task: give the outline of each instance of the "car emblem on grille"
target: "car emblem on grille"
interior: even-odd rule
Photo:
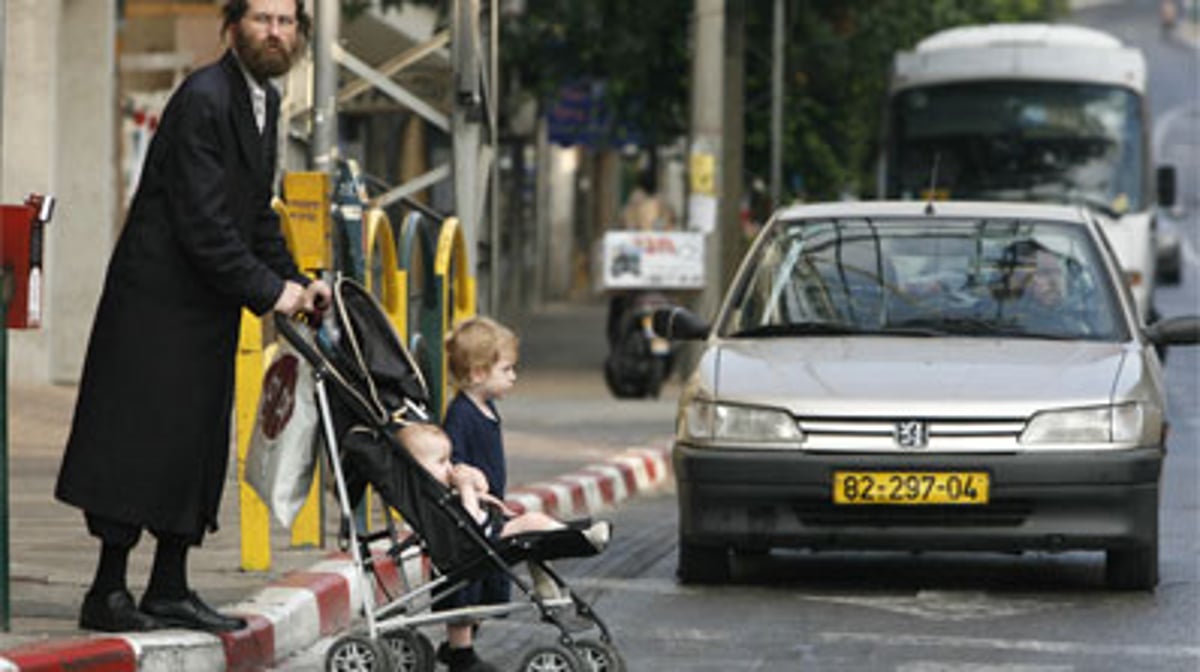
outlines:
[[[895,430],[895,440],[902,448],[925,448],[928,444],[928,427],[925,422],[917,420],[904,420],[896,423]]]

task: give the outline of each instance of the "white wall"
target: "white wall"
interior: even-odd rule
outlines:
[[[76,382],[80,374],[92,320],[118,227],[117,88],[115,0],[62,0],[58,85],[58,119],[56,145],[57,167],[55,177],[60,206],[49,228],[48,304],[49,376],[52,382]]]
[[[116,133],[115,0],[7,0],[5,23],[3,130],[3,157],[0,166],[0,203],[20,203],[29,192],[52,193],[59,199],[55,215],[46,232],[44,320],[41,330],[10,332],[8,363],[10,380],[30,382],[76,382],[81,369],[84,349],[116,227],[115,137]]]
[[[0,202],[11,204],[21,203],[29,192],[54,193],[57,188],[54,177],[56,165],[55,141],[57,122],[57,86],[59,30],[61,4],[59,0],[7,0],[6,21],[3,121],[4,137]],[[12,380],[49,380],[49,341],[44,330],[39,332],[9,331],[8,374]],[[47,280],[57,270],[53,265],[52,241],[47,239]],[[47,296],[45,321],[51,321],[49,301]]]

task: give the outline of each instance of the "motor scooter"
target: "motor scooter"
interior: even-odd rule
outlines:
[[[657,398],[665,380],[670,374],[673,356],[671,343],[654,332],[652,321],[655,310],[671,305],[668,298],[659,291],[633,291],[614,296],[611,303],[608,327],[609,352],[604,365],[605,381],[611,393],[618,398]]]

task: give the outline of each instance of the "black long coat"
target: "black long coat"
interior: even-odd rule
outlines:
[[[279,95],[268,85],[267,126],[259,136],[245,77],[231,51],[219,61],[191,74],[169,101],[147,156],[139,187],[110,262],[85,361],[73,423],[55,491],[59,500],[110,519],[196,538],[214,529],[228,462],[236,351],[242,307],[261,315],[271,310],[287,278],[306,283],[292,262],[271,205]]]

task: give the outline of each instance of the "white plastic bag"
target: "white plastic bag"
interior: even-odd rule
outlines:
[[[311,365],[285,340],[281,340],[271,365],[264,376],[261,396],[254,429],[245,461],[245,479],[284,527],[290,528],[309,494],[317,459],[316,441],[319,415],[315,398]]]

